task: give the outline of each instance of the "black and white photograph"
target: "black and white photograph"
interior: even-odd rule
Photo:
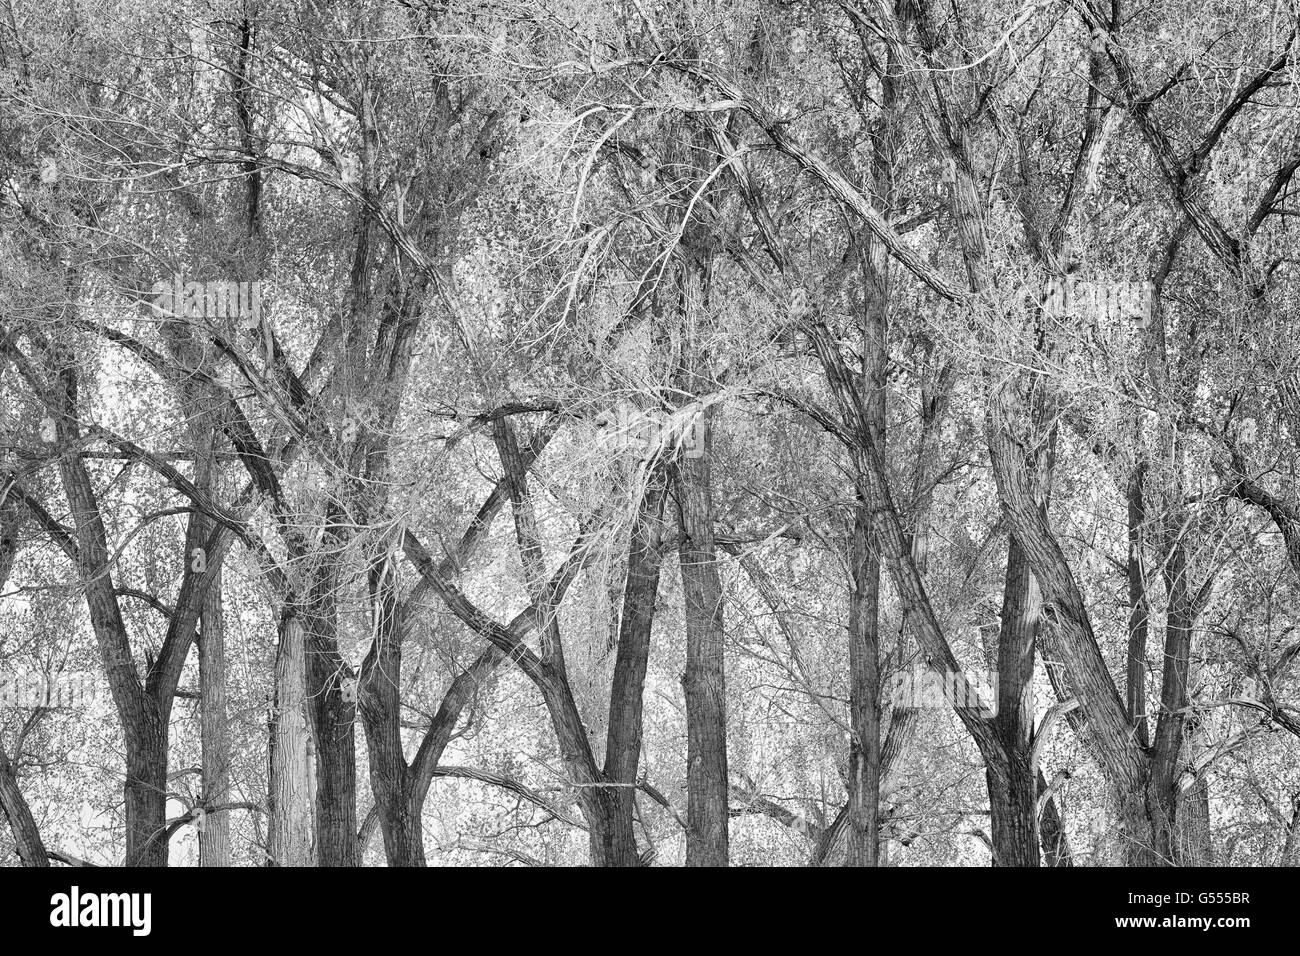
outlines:
[[[149,935],[149,894],[112,896],[112,872],[298,869],[273,885],[308,886],[310,868],[890,868],[905,887],[912,871],[982,868],[1108,870],[1115,890],[1093,915],[1120,937],[1129,918],[1240,939],[1255,900],[1231,874],[1300,865],[1300,9],[1281,0],[0,0],[0,867],[49,870],[33,924]],[[1036,875],[1041,890],[1080,877]]]

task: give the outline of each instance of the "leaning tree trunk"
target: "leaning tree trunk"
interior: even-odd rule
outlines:
[[[4,812],[14,837],[19,857],[26,867],[49,867],[50,862],[37,825],[27,802],[21,792],[11,764],[4,750],[0,747],[0,809]]]
[[[26,800],[21,793],[15,772],[2,746],[0,746],[0,807],[9,822],[19,856],[25,866],[49,866],[50,862],[37,825]],[[20,522],[17,504],[10,494],[10,488],[6,487],[0,495],[0,588],[6,583],[17,553],[17,539]]]

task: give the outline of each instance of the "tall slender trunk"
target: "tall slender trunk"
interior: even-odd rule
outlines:
[[[702,453],[697,457],[682,456],[674,465],[674,485],[680,541],[679,562],[685,602],[687,652],[686,667],[682,680],[685,692],[687,727],[687,866],[727,866],[729,861],[729,824],[724,650],[725,640],[721,583],[714,540],[711,464],[712,438],[712,407],[704,412]]]
[[[219,571],[204,598],[200,619],[200,637],[199,641],[201,753],[203,803],[209,805],[227,802],[230,786],[230,765],[229,738],[226,711],[226,676],[221,572]],[[205,812],[199,832],[199,865],[206,867],[230,867],[229,816],[227,811]]]
[[[870,515],[866,501],[860,497],[855,507],[851,541],[851,562],[852,584],[850,596],[849,633],[850,707],[851,733],[848,782],[849,815],[846,866],[877,866],[879,862],[880,784],[881,780],[879,603],[881,562],[870,538]]]
[[[227,802],[230,788],[230,752],[226,702],[226,671],[222,571],[218,566],[203,598],[199,615],[199,637],[197,643],[200,678],[200,728],[202,804],[209,806]],[[230,867],[229,811],[204,812],[199,829],[199,865],[205,867]],[[196,448],[201,456],[196,462],[196,485],[205,493],[211,495],[214,489],[219,422],[214,414],[202,413],[191,417]],[[195,515],[196,537],[206,541],[213,526],[213,521]]]
[[[362,671],[363,679],[358,691],[358,709],[365,728],[371,785],[378,810],[387,863],[391,867],[422,867],[426,865],[420,818],[413,789],[413,775],[405,760],[400,726],[402,647],[396,619],[396,595],[387,576],[387,569],[381,562],[371,569],[371,596],[379,616],[375,638]]]
[[[1129,594],[1129,629],[1126,680],[1126,699],[1129,718],[1135,729],[1137,741],[1143,746],[1148,745],[1148,727],[1146,715],[1146,654],[1148,634],[1148,612],[1143,554],[1145,512],[1144,501],[1145,463],[1139,463],[1132,474],[1127,492],[1127,513],[1129,554],[1127,564],[1127,574]]]
[[[538,666],[531,675],[546,705],[557,740],[561,758],[573,784],[578,788],[578,800],[588,824],[591,863],[599,865],[606,858],[607,848],[616,842],[613,832],[617,819],[615,799],[597,762],[568,677],[558,617],[552,604],[541,626],[541,650]],[[526,459],[518,442],[514,427],[508,420],[494,423],[494,439],[503,468],[514,517],[515,537],[529,596],[534,602],[543,600],[548,585],[543,548],[529,486]]]
[[[643,695],[651,642],[653,620],[662,564],[662,526],[665,498],[664,477],[660,468],[653,471],[633,525],[628,550],[627,571],[619,621],[617,651],[610,695],[609,721],[603,777],[607,784],[608,820],[599,849],[599,866],[636,866],[640,864],[634,829],[637,772],[642,745]]]
[[[868,465],[859,453],[853,455],[856,478],[850,553],[851,584],[849,618],[850,727],[851,733],[848,775],[849,828],[846,866],[879,866],[880,785],[881,781],[881,692],[879,616],[881,573],[880,553],[872,530]],[[888,259],[884,245],[870,240],[862,265],[864,289],[862,374],[854,425],[861,443],[868,443],[884,454],[886,438]],[[876,179],[877,201],[887,202],[892,136],[891,126],[877,136]],[[892,84],[887,97],[892,103]]]

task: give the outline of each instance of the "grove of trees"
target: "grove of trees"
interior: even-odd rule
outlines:
[[[1300,15],[1292,0],[534,0],[69,0],[2,0],[0,26],[0,864],[36,866],[815,865],[1175,866],[1300,864],[1300,294]]]

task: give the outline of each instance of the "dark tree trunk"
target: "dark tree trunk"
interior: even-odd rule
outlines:
[[[147,696],[142,696],[140,707],[132,716],[131,724],[126,729],[126,748],[125,817],[127,842],[126,866],[165,867],[168,861],[168,843],[165,818],[168,759],[166,725]]]
[[[674,466],[674,487],[680,536],[679,561],[685,601],[687,652],[686,668],[682,680],[685,692],[687,725],[687,866],[727,866],[729,861],[729,824],[723,607],[721,584],[714,541],[710,456],[712,409],[704,411],[703,453],[696,457],[681,456]]]
[[[307,692],[317,756],[315,812],[315,841],[318,866],[327,867],[352,867],[357,865],[356,767],[355,762],[355,701],[345,699],[344,685],[353,676],[338,651],[336,591],[338,583],[332,555],[327,553],[320,556],[321,565],[315,571],[310,589],[305,632]]]
[[[397,630],[395,595],[382,565],[371,570],[371,596],[380,607],[381,616],[375,639],[362,670],[363,679],[358,689],[358,708],[365,728],[372,790],[379,813],[387,862],[390,867],[422,867],[426,865],[422,836],[422,826],[413,793],[413,779],[405,760],[400,726],[402,645]]]
[[[14,837],[19,856],[26,867],[49,867],[50,862],[37,825],[28,805],[20,790],[14,770],[4,750],[0,747],[0,809],[4,812]]]
[[[1032,747],[1033,721],[1033,681],[1035,644],[1040,602],[1036,585],[1018,542],[1010,537],[998,642],[997,673],[998,682],[995,727],[1001,748],[986,754],[994,866],[1035,867],[1040,865],[1040,838],[1037,805],[1039,775]]]
[[[607,790],[607,820],[599,849],[598,866],[640,866],[634,828],[637,773],[642,744],[643,696],[662,561],[662,526],[665,496],[663,471],[655,469],[632,528],[628,551],[626,580],[621,605],[616,656],[611,691],[604,773]]]
[[[845,865],[874,867],[879,864],[879,840],[881,767],[880,656],[878,621],[881,564],[870,540],[870,518],[867,503],[860,499],[855,507],[851,541],[851,563],[852,583],[850,597],[849,633],[850,708],[851,734],[848,771],[848,841]]]
[[[1043,808],[1040,818],[1040,832],[1044,861],[1048,867],[1070,867],[1074,865],[1073,858],[1065,831],[1064,823],[1055,797],[1050,794],[1048,784],[1040,770],[1038,776],[1039,799],[1044,800]]]

